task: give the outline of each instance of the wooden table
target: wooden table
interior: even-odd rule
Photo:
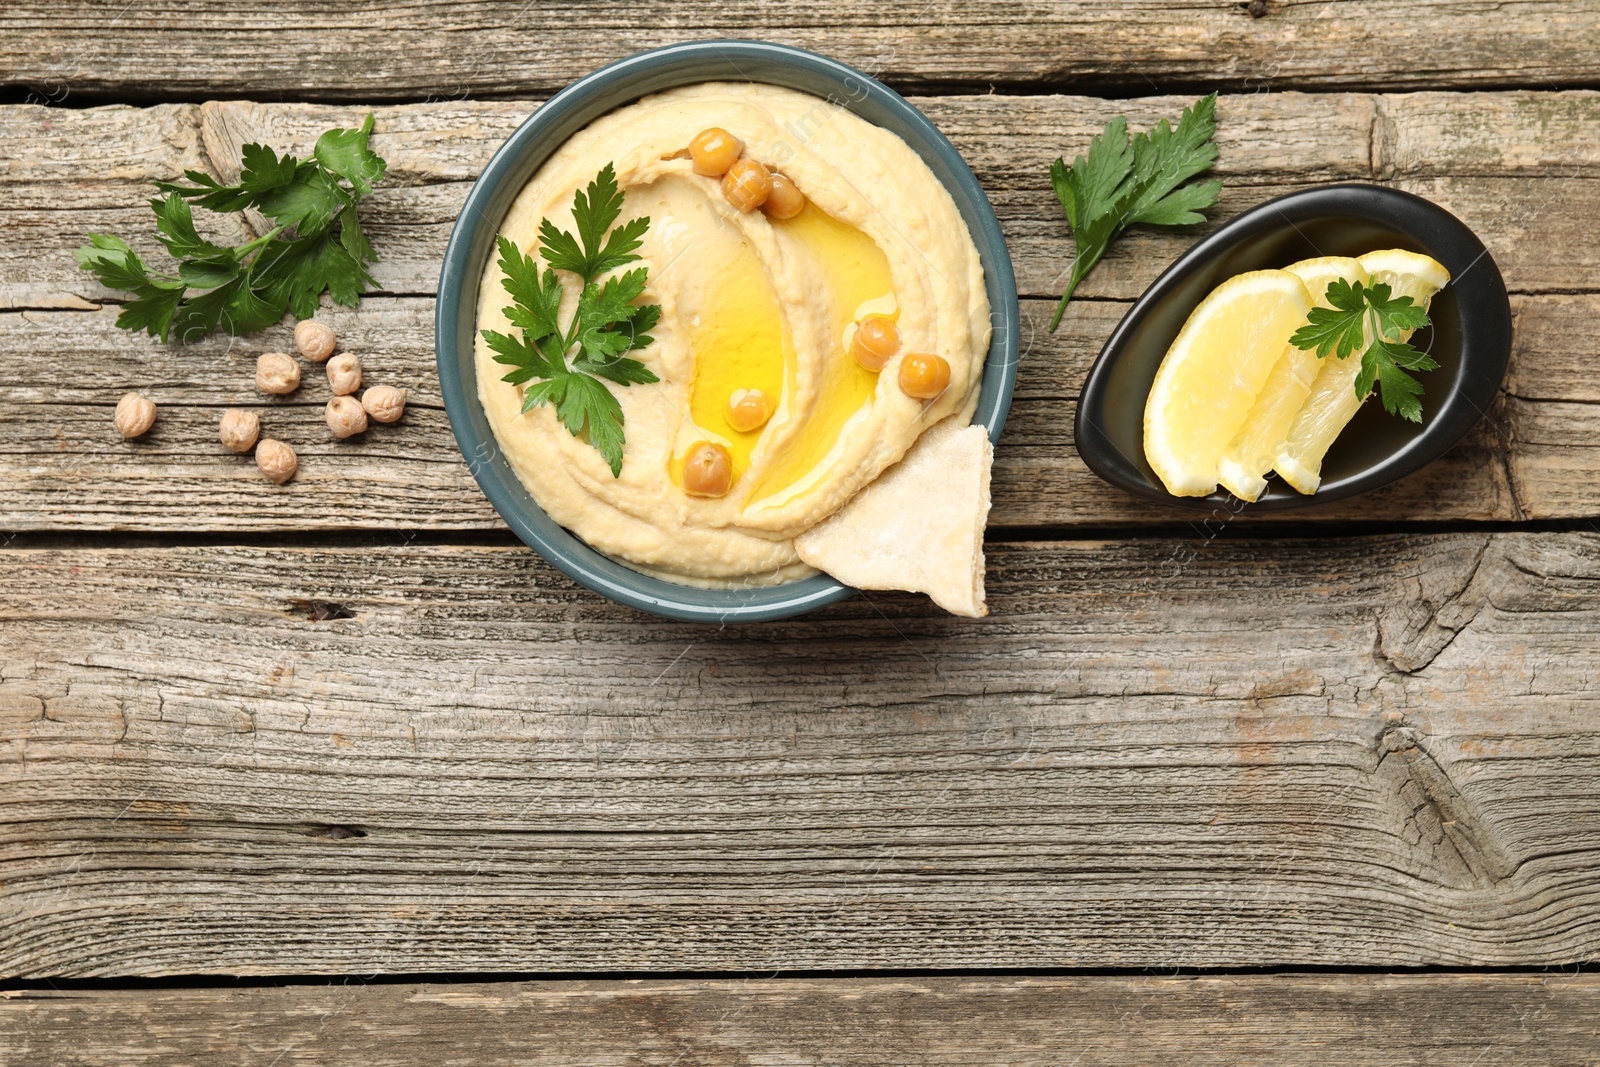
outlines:
[[[1581,0],[928,3],[387,4],[9,0],[0,24],[0,671],[0,1025],[3,1064],[359,1064],[1305,1063],[1572,1064],[1600,1062],[1600,982],[1577,966],[1600,951],[1600,350],[1600,5]],[[1024,361],[995,472],[987,620],[950,619],[916,596],[872,594],[787,623],[722,629],[663,622],[613,605],[567,581],[513,539],[477,489],[452,440],[432,366],[433,292],[443,246],[471,180],[541,98],[599,64],[662,42],[747,35],[803,45],[866,68],[913,97],[969,159],[1003,220],[1023,295]],[[1497,404],[1453,452],[1393,489],[1279,518],[1181,512],[1134,501],[1088,474],[1070,439],[1076,392],[1098,347],[1144,285],[1211,225],[1280,192],[1353,178],[1428,195],[1479,231],[1507,277],[1517,324],[1512,367]],[[365,210],[381,290],[327,315],[373,375],[413,390],[406,420],[350,444],[329,441],[311,393],[266,405],[251,386],[252,360],[291,332],[172,348],[115,329],[116,298],[74,267],[69,251],[93,231],[149,239],[149,184],[191,168],[230,174],[246,140],[297,149],[372,109],[390,174]],[[1044,172],[1120,112],[1139,129],[1218,87],[1223,200],[1207,228],[1128,236],[1085,285],[1057,335],[1044,328],[1071,246]],[[252,406],[302,452],[302,475],[280,490],[214,443],[218,411]],[[161,405],[155,432],[126,445],[111,430],[111,406],[135,387]]]

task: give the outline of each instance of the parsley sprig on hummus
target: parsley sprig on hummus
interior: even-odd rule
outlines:
[[[647,282],[647,268],[641,267],[599,280],[604,275],[641,258],[637,253],[651,220],[640,216],[612,230],[625,200],[609,162],[585,191],[575,192],[573,210],[577,236],[543,218],[539,230],[540,255],[549,265],[541,272],[538,262],[502,235],[498,240],[503,283],[515,303],[504,312],[521,337],[490,330],[482,331],[496,361],[514,368],[502,380],[524,387],[522,409],[524,413],[549,402],[574,438],[585,434],[617,477],[621,472],[624,416],[619,401],[600,379],[624,386],[660,381],[643,363],[624,354],[647,347],[654,340],[648,333],[660,319],[660,305],[635,305]],[[574,311],[564,330],[560,322],[563,288],[556,271],[577,275],[583,285]]]

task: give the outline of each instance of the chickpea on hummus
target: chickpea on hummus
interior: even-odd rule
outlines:
[[[642,301],[661,306],[650,345],[634,353],[660,381],[611,388],[625,415],[624,463],[616,476],[596,449],[564,427],[552,405],[523,410],[521,386],[506,383],[481,332],[510,329],[502,270],[491,262],[480,286],[476,358],[480,397],[503,453],[543,510],[589,544],[647,574],[690,585],[728,587],[777,584],[815,573],[798,555],[794,539],[831,517],[900,460],[926,430],[944,421],[964,427],[972,418],[990,336],[990,313],[977,249],[951,197],[918,155],[903,140],[820,98],[772,86],[710,82],[653,95],[604,117],[565,142],[518,195],[500,233],[525,254],[535,254],[541,220],[572,226],[574,195],[610,162],[626,198],[621,221],[649,216],[639,255],[649,274]]]

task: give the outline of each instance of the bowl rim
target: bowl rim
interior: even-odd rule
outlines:
[[[668,618],[719,623],[772,620],[797,615],[850,596],[858,591],[823,573],[780,585],[735,589],[711,589],[681,585],[644,574],[600,552],[554,522],[533,499],[502,455],[478,401],[476,372],[470,342],[462,352],[464,313],[466,339],[475,337],[478,288],[489,254],[475,252],[474,245],[490,248],[511,200],[548,156],[577,131],[610,111],[667,88],[731,78],[798,89],[856,112],[867,105],[904,126],[896,131],[921,156],[951,193],[978,246],[991,308],[992,333],[975,421],[998,441],[1014,390],[1021,316],[1011,260],[993,208],[962,156],[929,119],[898,94],[855,67],[802,49],[762,41],[712,40],[674,44],[632,55],[585,75],[548,99],[509,136],[474,182],[450,235],[441,269],[435,316],[436,360],[447,416],[468,468],[499,515],[523,541],[569,578],[619,603]],[[795,84],[830,82],[849,97],[848,103]],[[621,82],[627,94],[596,105],[595,94]],[[706,72],[708,62],[732,69],[732,74]]]
[[[1361,182],[1343,182],[1295,191],[1264,201],[1227,221],[1171,263],[1133,304],[1106,341],[1086,377],[1075,419],[1074,444],[1086,465],[1102,479],[1143,498],[1195,510],[1261,513],[1294,510],[1346,499],[1399,481],[1442,456],[1487,414],[1509,367],[1512,333],[1509,296],[1497,264],[1480,238],[1452,212],[1425,198],[1393,187]],[[1129,335],[1165,296],[1195,270],[1242,241],[1273,229],[1296,228],[1296,222],[1342,215],[1382,223],[1403,233],[1440,260],[1465,258],[1469,265],[1447,283],[1459,294],[1468,288],[1472,297],[1455,300],[1462,343],[1461,370],[1435,414],[1405,444],[1380,461],[1310,495],[1293,494],[1246,503],[1222,488],[1206,496],[1182,497],[1171,494],[1136,461],[1123,453],[1105,431],[1091,421],[1104,410],[1111,372]],[[1469,269],[1475,276],[1468,287],[1462,282]]]

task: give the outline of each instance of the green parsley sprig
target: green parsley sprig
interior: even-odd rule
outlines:
[[[1048,328],[1054,333],[1077,286],[1097,264],[1111,242],[1129,225],[1177,226],[1203,222],[1200,210],[1214,205],[1223,186],[1219,179],[1183,184],[1210,168],[1219,153],[1214,141],[1216,93],[1212,93],[1185,110],[1175,130],[1163,119],[1152,131],[1128,137],[1126,118],[1118,116],[1091,143],[1087,157],[1080,154],[1070,166],[1060,157],[1051,164],[1050,178],[1074,237],[1076,252],[1069,281]]]
[[[657,304],[635,306],[647,283],[647,268],[638,268],[598,281],[600,276],[641,258],[637,253],[651,220],[641,215],[612,230],[625,200],[609,162],[585,191],[574,192],[573,212],[578,235],[559,229],[546,217],[539,226],[540,256],[549,264],[542,272],[533,256],[525,256],[504,235],[498,239],[503,285],[514,300],[505,315],[522,336],[482,330],[496,361],[515,368],[501,380],[524,387],[522,412],[550,403],[573,437],[585,434],[609,465],[614,477],[621,476],[624,414],[618,399],[600,379],[624,386],[660,381],[644,364],[623,354],[649,346],[662,309]],[[577,275],[583,285],[574,311],[564,330],[559,320],[563,289],[556,271]]]
[[[185,171],[189,183],[157,182],[164,195],[150,200],[161,242],[179,263],[175,273],[153,271],[122,238],[96,233],[73,254],[82,269],[92,271],[105,286],[133,293],[117,318],[117,326],[167,340],[175,333],[181,341],[193,341],[219,328],[235,335],[256,332],[278,322],[287,309],[303,320],[312,316],[324,291],[337,303],[354,307],[364,289],[376,284],[366,267],[377,258],[358,221],[357,204],[386,173],[386,162],[368,147],[374,117],[370,113],[357,130],[331,129],[320,135],[309,160],[279,154],[257,143],[243,145],[240,182],[226,186],[202,171]],[[222,247],[198,235],[190,203],[215,212],[234,212],[252,206],[276,224],[267,234],[235,247]]]
[[[1348,358],[1362,347],[1361,368],[1354,384],[1355,394],[1364,400],[1378,385],[1384,409],[1390,414],[1420,423],[1423,385],[1406,371],[1427,371],[1439,367],[1435,359],[1401,339],[1401,335],[1430,325],[1429,315],[1408,296],[1393,297],[1391,287],[1381,282],[1369,286],[1334,278],[1325,294],[1331,308],[1313,307],[1308,314],[1308,322],[1291,336],[1291,344],[1302,350],[1316,350],[1318,357]]]

